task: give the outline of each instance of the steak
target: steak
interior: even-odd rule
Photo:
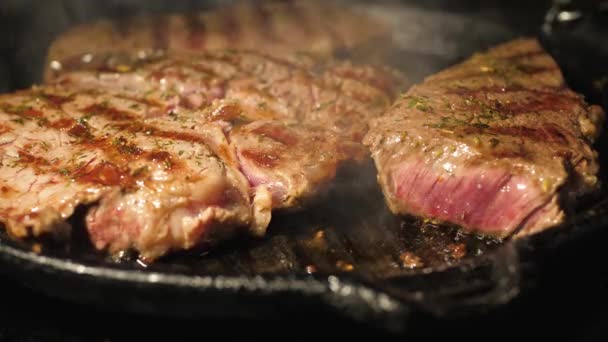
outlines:
[[[357,120],[379,115],[392,100],[401,80],[389,71],[343,63],[327,66],[310,64],[308,60],[296,63],[254,52],[209,52],[196,57],[172,57],[122,73],[82,71],[63,74],[56,83],[0,97],[0,179],[3,195],[0,201],[0,219],[13,236],[24,237],[65,231],[65,221],[78,205],[88,205],[86,225],[93,244],[112,253],[134,248],[146,260],[153,260],[171,251],[211,245],[242,232],[263,236],[269,223],[272,210],[302,207],[325,190],[342,163],[363,159],[365,150],[360,142],[368,127]]]
[[[95,89],[113,93],[119,96],[154,104],[145,117],[161,120],[183,120],[182,113],[199,113],[196,121],[221,124],[227,132],[240,167],[253,186],[264,186],[272,192],[273,208],[285,208],[298,207],[309,198],[313,198],[335,174],[336,167],[344,160],[362,160],[365,154],[360,142],[367,130],[367,122],[388,107],[404,82],[402,76],[391,70],[367,66],[356,66],[349,62],[319,64],[307,59],[301,59],[296,62],[251,51],[207,52],[193,57],[171,57],[124,73],[80,71],[68,72],[55,80],[61,85],[85,89]]]
[[[391,211],[398,214],[409,214],[461,226],[463,230],[501,238],[531,234],[560,223],[580,198],[599,189],[597,152],[592,149],[592,144],[599,135],[604,115],[600,107],[588,105],[581,96],[567,88],[557,64],[535,39],[521,38],[492,48],[485,53],[476,54],[464,62],[427,78],[423,83],[413,86],[381,117],[372,121],[365,143],[370,149],[378,171],[378,179]]]
[[[279,56],[297,53],[308,54],[321,58],[325,58],[371,44],[382,46],[388,45],[376,43],[390,40],[389,30],[383,24],[350,8],[319,1],[298,1],[281,2],[269,1],[245,1],[207,11],[185,15],[150,15],[129,17],[111,20],[103,20],[90,24],[79,25],[60,35],[49,47],[44,79],[48,81],[65,71],[80,69],[99,69],[122,70],[126,66],[155,59],[168,53],[173,54],[199,53],[204,50],[253,49]],[[380,51],[376,47],[367,51]]]
[[[0,138],[1,163],[0,182],[3,195],[0,204],[0,218],[12,235],[18,237],[61,231],[67,219],[78,205],[96,203],[85,218],[92,241],[98,249],[108,248],[113,253],[133,247],[139,251],[144,259],[152,259],[172,249],[185,248],[231,234],[238,228],[251,226],[256,230],[247,181],[240,172],[212,150],[206,141],[211,137],[217,137],[216,144],[227,147],[220,127],[207,126],[184,130],[169,130],[163,122],[141,122],[136,118],[142,109],[131,108],[136,102],[101,94],[60,89],[50,87],[1,96],[0,123],[2,128]]]

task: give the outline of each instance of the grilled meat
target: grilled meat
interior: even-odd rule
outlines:
[[[384,116],[373,121],[364,142],[370,147],[379,174],[378,178],[389,207],[394,213],[415,215],[459,225],[466,230],[502,238],[514,234],[521,236],[533,233],[562,222],[565,214],[580,198],[598,189],[598,170],[597,153],[590,147],[599,134],[604,114],[599,107],[587,105],[581,96],[568,89],[557,65],[535,39],[519,39],[500,45],[430,77],[404,94]]]
[[[13,235],[20,237],[58,231],[80,203],[93,205],[85,219],[94,246],[112,253],[134,247],[144,259],[152,260],[168,252],[216,242],[248,228],[253,235],[262,235],[269,223],[272,209],[296,207],[321,192],[343,162],[362,158],[365,152],[359,141],[367,128],[359,123],[347,124],[350,118],[368,118],[381,113],[390,102],[399,82],[391,73],[343,63],[323,69],[303,62],[299,64],[253,52],[215,52],[192,58],[170,58],[124,73],[73,72],[65,74],[54,84],[0,97],[0,150],[2,154],[0,180],[4,195],[0,203],[0,219]]]
[[[204,50],[253,49],[279,56],[296,53],[310,54],[322,58],[330,57],[341,51],[349,51],[354,48],[390,38],[385,26],[369,17],[351,9],[320,1],[289,1],[285,2],[263,1],[246,1],[205,12],[188,15],[154,15],[131,17],[114,20],[105,20],[75,27],[58,37],[49,48],[44,79],[49,81],[64,71],[79,69],[102,69],[121,70],[126,66],[153,59],[166,54],[198,53]]]
[[[173,57],[123,73],[80,71],[66,73],[57,79],[58,84],[85,89],[96,89],[154,104],[147,117],[163,120],[180,120],[182,112],[200,112],[198,121],[219,123],[229,132],[230,140],[241,169],[254,186],[267,186],[272,192],[273,208],[293,207],[316,194],[334,175],[336,167],[341,161],[362,159],[364,152],[359,142],[367,130],[367,122],[388,107],[403,82],[401,76],[392,71],[364,66],[355,66],[348,62],[328,65],[317,65],[306,59],[295,62],[251,51],[227,52],[209,52],[195,57]]]
[[[145,109],[137,102],[90,92],[77,92],[56,88],[42,88],[1,97],[0,114],[2,129],[0,149],[2,153],[0,180],[3,194],[0,204],[0,216],[11,234],[18,237],[39,234],[57,229],[79,204],[97,203],[85,218],[94,246],[115,252],[132,247],[140,251],[143,257],[152,259],[172,249],[185,248],[213,239],[218,235],[229,235],[237,228],[255,225],[250,200],[248,182],[239,171],[208,147],[207,138],[222,140],[222,128],[209,125],[179,130],[168,129],[162,121],[144,123],[138,119]],[[227,141],[217,141],[227,148]]]
[[[162,116],[179,107],[189,110],[202,110],[205,121],[250,121],[262,119],[277,119],[283,121],[307,122],[328,128],[359,142],[367,130],[367,122],[369,118],[376,116],[388,107],[405,82],[404,77],[392,69],[351,64],[350,62],[318,63],[307,58],[300,58],[294,61],[289,58],[281,58],[254,51],[222,51],[200,54],[192,57],[174,56],[130,70],[121,72],[82,71],[66,72],[52,83],[81,88],[99,89],[132,98],[141,98],[147,103],[155,103],[159,109],[151,111],[148,116]],[[218,107],[219,102],[225,105]]]

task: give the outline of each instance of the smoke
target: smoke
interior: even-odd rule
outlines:
[[[527,18],[527,25],[510,25],[512,9],[507,6],[500,7],[496,2],[484,2],[476,5],[471,1],[447,2],[449,1],[387,1],[371,2],[359,1],[355,8],[361,12],[368,14],[389,25],[393,33],[391,52],[386,62],[404,71],[410,80],[417,82],[425,77],[462,60],[474,53],[501,42],[523,35],[533,34],[542,23],[542,11],[538,10],[526,13],[517,13],[518,17]]]
[[[390,25],[394,33],[393,38],[395,46],[387,62],[401,68],[408,73],[408,79],[417,80],[455,62],[484,47],[523,34],[535,33],[540,26],[546,8],[545,1],[527,1],[503,2],[434,0],[430,1],[336,1],[377,17]],[[40,81],[47,48],[56,36],[72,26],[104,17],[121,17],[149,13],[190,13],[234,1],[208,0],[169,1],[165,0],[90,1],[82,0],[55,0],[49,1],[21,0],[4,0],[0,5],[2,35],[0,39],[1,51],[4,56],[0,70],[0,75],[4,84],[0,83],[1,90],[23,88]],[[11,70],[11,76],[7,75],[7,70]]]
[[[533,31],[542,24],[542,11],[519,13],[518,18],[538,17],[539,21],[529,20],[527,25],[512,25],[511,16],[495,3],[476,2],[476,6],[445,1],[406,1],[360,2],[341,1],[349,6],[378,18],[392,29],[392,44],[385,62],[402,70],[410,80],[417,81],[468,56],[493,44]],[[407,245],[404,241],[419,243],[420,248],[429,247],[425,240],[448,241],[451,237],[443,238],[437,230],[430,229],[428,234],[402,227],[397,219],[387,211],[375,180],[375,171],[372,165],[347,175],[341,175],[334,186],[336,190],[329,194],[329,199],[319,204],[317,208],[298,217],[291,216],[275,225],[293,226],[295,221],[302,225],[303,235],[311,236],[316,227],[325,227],[330,245],[333,237],[334,251],[342,251],[336,261],[346,259],[367,260],[369,270],[374,269],[385,255],[389,260],[384,265],[389,268],[399,261],[402,252],[413,250],[417,245]],[[33,1],[6,0],[1,3],[4,36],[2,42],[4,64],[0,66],[0,78],[11,83],[0,84],[2,90],[22,88],[40,82],[47,48],[55,37],[72,26],[104,17],[121,17],[149,13],[181,13],[201,10],[226,1],[173,1],[165,0],[91,1],[77,0]],[[436,259],[445,254],[440,248],[443,244],[437,243]],[[277,227],[277,237],[294,227],[287,227],[284,231]],[[416,227],[420,222],[412,222],[408,227]],[[361,261],[357,267],[364,267]]]

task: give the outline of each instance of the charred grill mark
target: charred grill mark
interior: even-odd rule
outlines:
[[[92,116],[97,115],[103,116],[113,121],[130,121],[137,120],[137,116],[129,112],[117,109],[105,104],[94,104],[82,109],[83,112],[87,114]]]
[[[149,128],[148,131],[152,131],[151,135],[159,137],[178,140],[190,142],[195,142],[206,146],[206,140],[198,136],[186,133],[176,132],[169,131],[157,130],[153,128]]]
[[[126,95],[124,94],[113,94],[114,97],[130,101],[135,102],[139,104],[144,105],[148,107],[163,107],[164,105],[156,101],[144,98]]]
[[[191,49],[196,50],[203,48],[205,44],[206,25],[202,18],[199,14],[193,13],[185,17],[188,34],[187,39],[188,45]]]
[[[19,150],[19,163],[29,165],[33,167],[34,169],[39,170],[43,168],[51,165],[51,163],[47,160],[41,157],[35,156],[23,150]]]
[[[246,55],[262,59],[264,63],[272,64],[292,71],[300,72],[298,75],[305,78],[305,82],[309,83],[311,87],[316,86],[322,91],[341,91],[340,87],[337,88],[320,78],[314,77],[310,77],[310,71],[305,67],[297,64],[285,59],[268,55],[258,51],[247,51]],[[218,75],[210,68],[195,62],[177,61],[169,65],[160,66],[157,70],[151,72],[150,77],[156,79],[161,79],[167,76],[169,69],[179,68],[190,69],[203,73],[212,78],[223,78]],[[259,77],[259,75],[255,75],[255,70],[242,68],[240,55],[234,53],[227,52],[219,54],[210,53],[205,55],[205,59],[209,61],[217,61],[228,64],[235,69],[239,77]],[[356,73],[350,73],[346,72],[341,75],[345,78],[352,77],[352,79],[367,85],[374,86],[385,96],[391,98],[390,82],[382,78],[369,77],[369,83],[367,77],[359,78]],[[364,103],[383,103],[386,101],[378,101],[381,97],[369,97],[359,91],[351,91],[343,94],[347,97]],[[227,83],[219,84],[218,93],[220,98],[224,96]],[[183,73],[184,78],[188,77],[187,73]],[[130,100],[136,100],[129,97]]]
[[[545,54],[545,52],[540,49],[533,49],[535,50],[524,51],[508,56],[502,57],[502,59],[512,61],[520,59],[531,58],[541,56]]]
[[[19,154],[18,163],[28,165],[38,172],[43,171],[57,173],[71,178],[75,181],[105,185],[118,185],[125,186],[132,183],[132,179],[128,175],[126,164],[130,162],[143,157],[150,161],[158,163],[168,170],[178,166],[168,152],[155,150],[149,151],[144,151],[136,145],[130,143],[122,136],[111,140],[107,134],[99,138],[94,135],[95,131],[89,126],[87,119],[76,120],[69,117],[63,117],[53,122],[46,121],[45,126],[61,131],[65,131],[70,137],[77,138],[70,143],[83,146],[101,151],[106,161],[91,170],[79,164],[75,169],[66,167],[60,168],[58,159],[52,164],[44,158],[32,155],[23,149]],[[176,132],[160,130],[148,125],[138,124],[134,114],[113,108],[106,104],[94,104],[82,110],[89,115],[99,115],[108,118],[110,126],[133,133],[142,133],[150,136],[205,144],[204,139],[194,135]],[[16,109],[12,107],[4,106],[9,111],[24,115],[33,110],[35,118],[39,116],[38,112],[28,107]]]
[[[110,162],[106,161],[102,161],[94,167],[92,169],[82,168],[72,174],[72,178],[77,181],[87,183],[91,183],[106,186],[117,186],[126,187],[132,185],[134,181],[128,170],[121,168]]]
[[[35,118],[39,118],[43,116],[43,114],[41,111],[34,109],[30,106],[21,105],[19,106],[15,106],[10,104],[4,103],[0,103],[0,110],[4,111],[5,113],[19,116],[23,118],[29,118],[27,119]]]
[[[584,104],[581,98],[560,88],[548,88],[540,90],[527,89],[522,87],[484,87],[476,89],[466,89],[462,88],[449,91],[448,94],[456,94],[466,99],[464,103],[451,105],[456,107],[460,107],[464,110],[470,110],[481,111],[484,115],[495,114],[502,118],[511,117],[524,114],[548,111],[553,111],[574,110],[578,107],[582,108]],[[488,100],[488,95],[495,94],[504,94],[518,92],[515,96],[522,100],[510,100],[502,101],[498,99]]]
[[[137,123],[118,123],[114,125],[114,127],[121,130],[124,130],[131,133],[143,133],[146,135],[151,137],[164,138],[182,141],[202,144],[206,146],[206,140],[199,136],[187,133],[172,131],[168,131],[160,129],[154,126],[145,124]]]
[[[268,125],[262,125],[251,130],[251,132],[267,137],[280,143],[289,146],[293,146],[297,144],[298,140],[296,136],[286,131],[285,127],[280,127],[276,125],[266,124]]]
[[[57,109],[59,108],[64,104],[70,102],[74,100],[74,95],[67,96],[63,96],[41,92],[40,94],[39,92],[39,97],[52,107]]]
[[[201,65],[194,63],[189,63],[182,61],[176,61],[171,64],[165,65],[154,71],[150,72],[149,77],[154,80],[161,80],[172,73],[180,80],[188,79],[189,73],[184,72],[182,69],[188,69],[196,71],[205,74],[210,77],[216,77],[217,75],[213,70]]]
[[[284,67],[292,71],[301,73],[310,87],[314,86],[319,88],[320,92],[330,91],[334,90],[338,92],[337,98],[342,95],[354,100],[367,104],[372,103],[380,97],[370,95],[364,92],[358,91],[354,91],[344,92],[341,86],[336,87],[324,81],[322,77],[314,77],[310,75],[310,69],[292,62],[286,59],[269,55],[259,51],[248,51],[247,54],[264,59],[265,63],[273,63],[279,66]],[[383,95],[389,98],[393,97],[392,92],[387,88],[391,86],[387,83],[382,85],[383,81],[376,81],[376,84],[371,84],[371,77],[370,79],[370,83],[366,82],[368,80],[353,76],[356,74],[352,73],[353,77],[352,79],[366,85],[372,85],[381,91]],[[251,71],[244,71],[250,75],[254,76]],[[331,71],[325,70],[326,73],[331,74]],[[345,71],[345,75],[349,75],[349,73]],[[335,100],[333,104],[338,103]]]
[[[275,154],[270,152],[264,151],[264,152],[252,150],[241,150],[241,155],[245,158],[250,160],[259,166],[267,168],[272,168],[278,165],[280,158]]]
[[[545,136],[548,141],[557,143],[563,145],[568,146],[571,139],[569,139],[569,133],[560,129],[561,128],[551,124],[547,124],[541,127],[543,132],[543,136]]]
[[[537,94],[528,98],[529,101],[525,102],[518,101],[518,102],[501,103],[497,110],[513,114],[547,111],[552,111],[569,110],[578,106],[581,106],[581,100],[578,98],[570,97],[557,93],[546,93],[544,94]]]
[[[220,160],[230,160],[229,155],[221,146],[217,149],[210,148],[215,144],[208,144],[208,141],[203,137],[196,135],[183,132],[163,130],[152,125],[149,125],[136,122],[130,123],[117,123],[113,125],[114,129],[123,130],[130,133],[142,133],[147,136],[187,142],[201,144],[210,150],[214,155],[214,156]],[[223,159],[219,157],[223,157]]]
[[[86,122],[87,121],[80,120],[74,124],[68,131],[69,135],[76,138],[81,139],[91,140],[93,137],[90,128]]]
[[[134,185],[135,178],[144,174],[136,171],[131,175],[127,166],[128,162],[144,157],[148,160],[162,165],[166,169],[172,169],[179,166],[168,152],[155,150],[145,151],[130,143],[123,136],[113,140],[103,138],[96,138],[87,130],[87,141],[78,140],[74,141],[75,144],[88,146],[101,150],[105,160],[92,168],[89,167],[98,157],[91,158],[86,162],[81,162],[70,165],[61,165],[61,160],[55,159],[52,162],[40,156],[35,156],[24,150],[19,151],[18,163],[32,168],[37,172],[46,172],[58,174],[78,182],[102,185],[117,185],[125,187]],[[117,151],[118,155],[112,152]]]
[[[566,146],[569,144],[569,134],[558,127],[550,124],[546,124],[537,128],[521,126],[492,127],[486,128],[467,126],[460,127],[458,130],[459,133],[470,134],[483,134],[500,135],[516,137],[523,137],[535,141],[553,143]]]
[[[131,143],[122,136],[113,139],[105,138],[98,138],[79,143],[95,148],[100,149],[103,153],[105,159],[117,165],[124,165],[123,169],[128,170],[128,163],[137,160],[144,159],[159,164],[166,169],[173,169],[182,165],[172,161],[174,160],[169,152],[158,150],[154,150],[145,151],[136,145]],[[140,176],[145,174],[135,169],[133,176]]]

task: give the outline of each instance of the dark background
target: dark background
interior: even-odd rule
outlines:
[[[280,321],[259,320],[175,319],[135,315],[106,311],[47,298],[15,284],[13,280],[6,277],[0,277],[2,292],[0,299],[0,341],[105,341],[178,340],[186,337],[198,339],[222,338],[231,340],[239,338],[256,339],[283,339],[320,340],[326,338],[352,336],[365,339],[378,338],[403,341],[408,338],[438,338],[456,341],[465,340],[518,340],[534,338],[580,341],[605,341],[608,333],[608,277],[603,276],[594,281],[570,279],[561,284],[548,285],[537,291],[519,299],[507,306],[483,315],[477,315],[447,320],[437,320],[427,317],[421,317],[413,321],[405,335],[393,335],[356,323],[329,316],[317,317],[293,317]],[[578,265],[563,264],[564,270]]]
[[[172,340],[188,334],[198,339],[213,338],[264,338],[268,337],[314,339],[351,334],[364,338],[382,337],[403,340],[407,337],[437,337],[493,340],[497,339],[530,338],[536,335],[546,338],[558,337],[578,341],[605,340],[608,333],[608,267],[604,265],[605,255],[601,246],[589,252],[579,248],[547,263],[547,267],[535,288],[527,292],[508,305],[483,314],[438,320],[431,317],[417,317],[403,336],[391,335],[368,326],[326,315],[315,317],[289,317],[280,321],[198,319],[176,320],[161,316],[145,316],[114,312],[48,298],[23,286],[9,274],[0,277],[0,341],[69,341]],[[127,15],[146,12],[184,11],[205,8],[221,1],[171,1],[149,0],[143,7],[141,1],[35,1],[3,0],[0,5],[0,92],[26,87],[38,81],[46,48],[54,36],[73,24],[104,16]],[[403,1],[405,6],[414,6],[430,12],[443,13],[497,23],[513,30],[509,32],[497,32],[493,26],[486,30],[497,35],[484,35],[484,25],[472,26],[476,29],[467,33],[465,25],[445,28],[445,42],[463,38],[490,43],[512,34],[539,34],[549,6],[550,1]],[[557,37],[546,37],[556,55],[565,54],[571,57],[561,64],[570,83],[593,100],[602,101],[605,90],[592,88],[592,81],[606,69],[603,49],[608,45],[603,31],[587,21],[561,28]],[[444,54],[429,55],[429,69],[447,66],[472,52],[466,43],[461,48]],[[585,4],[598,5],[600,1],[590,1]]]

